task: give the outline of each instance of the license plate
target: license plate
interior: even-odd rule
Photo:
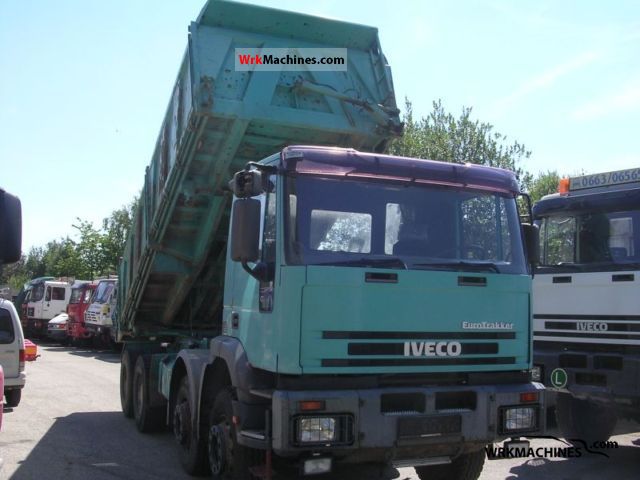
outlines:
[[[461,415],[440,415],[436,416],[417,416],[398,418],[398,437],[425,437],[438,436],[452,434],[456,434],[461,432]]]
[[[512,441],[507,441],[503,443],[502,448],[498,445],[492,446],[487,450],[487,458],[490,460],[499,460],[519,458],[527,458],[530,445],[530,442],[525,440],[514,440]]]

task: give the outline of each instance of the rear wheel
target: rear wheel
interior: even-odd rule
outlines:
[[[238,444],[236,427],[232,420],[233,415],[232,404],[232,394],[230,388],[225,388],[217,393],[209,418],[208,441],[208,460],[213,478],[217,480],[227,480],[231,479],[244,480],[251,480],[255,478],[250,469],[260,464],[262,460],[262,452]]]
[[[163,425],[163,420],[164,408],[161,406],[151,406],[149,383],[149,357],[144,355],[139,355],[136,362],[133,376],[132,401],[133,416],[135,420],[136,426],[140,432],[145,433],[160,430]]]
[[[176,394],[173,412],[173,426],[174,436],[179,446],[179,457],[184,469],[191,475],[203,475],[207,473],[208,467],[206,449],[206,444],[202,436],[198,437],[193,427],[193,416],[188,379],[186,375],[181,379],[179,387]]]
[[[13,390],[8,390],[4,392],[6,398],[7,406],[10,407],[17,407],[20,402],[21,398],[21,394],[22,390],[20,389],[11,389]],[[1,404],[0,407],[1,409]]]
[[[582,445],[580,440],[591,446],[595,441],[607,441],[612,434],[617,422],[617,415],[613,409],[587,400],[578,399],[569,394],[561,393],[557,396],[556,411],[556,418],[558,426],[564,438],[578,446]]]
[[[133,417],[132,389],[133,387],[133,358],[131,353],[129,350],[125,349],[122,354],[121,358],[120,381],[120,397],[122,410],[125,416],[129,418]]]
[[[449,464],[438,465],[419,467],[415,468],[418,477],[422,480],[477,480],[479,477],[483,468],[485,456],[484,450],[465,454],[458,457]]]

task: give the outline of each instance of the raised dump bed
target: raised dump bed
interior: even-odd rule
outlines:
[[[383,151],[390,139],[401,131],[390,70],[381,51],[376,28],[239,3],[210,1],[189,28],[189,40],[150,164],[147,169],[139,207],[128,239],[119,273],[118,324],[120,337],[154,335],[184,330],[217,333],[222,297],[230,196],[225,187],[234,172],[291,144],[306,144],[348,146],[363,151]],[[346,71],[235,71],[236,48],[317,48],[346,48],[348,61]]]

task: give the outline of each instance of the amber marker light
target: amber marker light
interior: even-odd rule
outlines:
[[[570,182],[569,178],[563,178],[559,180],[558,191],[559,193],[564,195],[569,193]]]
[[[325,401],[299,401],[298,404],[299,410],[306,412],[324,410],[325,408]]]
[[[526,403],[537,402],[538,400],[538,392],[526,392],[520,394],[520,402],[522,403]]]

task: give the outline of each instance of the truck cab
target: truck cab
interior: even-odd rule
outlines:
[[[73,282],[60,280],[46,280],[34,283],[28,297],[26,312],[26,333],[34,335],[46,335],[49,320],[59,314],[65,312],[71,296],[71,287]]]
[[[91,303],[91,299],[98,284],[98,281],[77,281],[73,286],[69,303],[67,307],[68,318],[67,327],[68,336],[72,343],[78,343],[91,337],[85,326],[85,312]]]
[[[115,311],[117,295],[117,286],[118,282],[117,278],[99,279],[91,299],[91,303],[86,309],[84,317],[85,329],[85,333],[89,336],[95,337],[97,341],[103,341],[108,345],[111,341],[111,331],[113,327],[113,322],[112,315]]]
[[[534,348],[536,372],[550,390],[557,394],[556,417],[563,435],[568,438],[580,438],[586,441],[604,441],[611,435],[619,416],[640,420],[640,380],[637,374],[640,368],[640,252],[640,168],[563,179],[556,194],[545,196],[533,208],[535,221],[540,227],[540,263],[533,280]]]

